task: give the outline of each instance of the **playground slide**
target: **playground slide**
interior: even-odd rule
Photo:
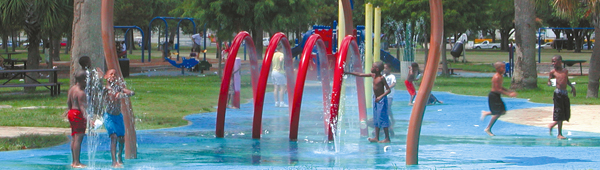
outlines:
[[[292,53],[292,56],[297,56],[303,52],[304,46],[307,41],[312,34],[313,34],[313,30],[309,30],[303,34],[303,37],[299,44],[295,47],[291,49]]]
[[[399,69],[400,69],[400,61],[393,56],[388,52],[382,49],[380,53],[380,58],[383,62],[391,64],[394,68]]]

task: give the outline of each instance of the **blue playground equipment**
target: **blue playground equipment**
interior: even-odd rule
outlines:
[[[169,62],[172,65],[178,68],[181,68],[181,71],[183,75],[184,73],[185,68],[191,69],[199,63],[199,61],[194,58],[187,59],[184,57],[182,57],[182,62],[180,63],[178,63],[175,61],[166,57],[165,56],[165,60]]]
[[[144,42],[145,37],[146,38],[144,33],[142,29],[140,27],[136,26],[114,26],[114,29],[128,29],[125,32],[125,37],[130,30],[130,29],[134,28],[140,31],[140,32],[142,36],[142,42]],[[142,51],[141,56],[141,61],[144,62],[144,47],[145,47],[144,43],[142,43],[141,44]],[[126,44],[128,44],[127,39],[128,38],[125,38]]]
[[[168,24],[166,20],[179,20],[178,24],[177,25],[177,47],[176,45],[177,53],[177,61],[179,61],[179,46],[178,48],[179,42],[179,33],[180,23],[185,20],[190,20],[193,25],[193,34],[196,34],[196,23],[194,22],[194,18],[188,18],[170,17],[156,17],[152,19],[149,24],[149,28],[152,28],[152,23],[155,19],[159,19],[163,21],[165,24],[165,40],[168,40]],[[151,49],[153,48],[148,48],[148,61],[151,61]],[[148,42],[150,45],[151,43],[151,37]],[[149,35],[151,35],[151,29],[149,29]],[[207,37],[205,36],[204,36],[205,38]]]

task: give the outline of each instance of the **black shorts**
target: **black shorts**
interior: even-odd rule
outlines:
[[[554,121],[569,121],[570,117],[570,100],[567,93],[554,92],[553,99],[554,103],[553,120]]]
[[[501,98],[501,94],[496,92],[490,92],[488,95],[488,100],[489,108],[491,112],[492,115],[502,115],[506,113],[506,108],[504,103]]]

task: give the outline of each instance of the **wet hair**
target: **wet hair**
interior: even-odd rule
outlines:
[[[87,77],[87,73],[86,72],[82,70],[77,70],[79,71],[76,71],[74,75],[75,81],[81,83],[85,83]]]
[[[561,61],[563,60],[561,55],[554,55],[553,58],[556,58]]]
[[[499,68],[503,68],[507,65],[505,63],[501,61],[498,61],[494,63],[494,67],[497,71]]]
[[[412,69],[415,70],[419,70],[419,66],[418,63],[414,62],[412,62],[411,65]]]
[[[374,63],[375,65],[379,70],[379,71],[383,71],[384,67],[384,66],[383,62],[379,61],[378,61]]]
[[[83,56],[79,58],[79,63],[82,68],[89,67],[91,65],[91,61],[90,57],[86,56]]]

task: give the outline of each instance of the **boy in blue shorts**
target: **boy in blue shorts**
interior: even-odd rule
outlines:
[[[121,81],[117,81],[116,70],[110,68],[103,77],[107,80],[107,84],[105,87],[105,93],[104,95],[106,103],[106,113],[104,113],[104,125],[111,139],[111,144],[110,146],[112,162],[112,166],[116,168],[122,167],[123,161],[122,155],[124,148],[124,141],[125,129],[123,120],[123,116],[121,112],[121,99],[127,97],[133,96],[135,93],[130,90],[125,88]],[[117,153],[117,144],[119,145],[118,155]]]
[[[388,143],[390,142],[389,133],[390,122],[388,112],[388,103],[387,96],[391,91],[389,86],[386,81],[385,77],[381,74],[384,69],[384,64],[379,61],[372,64],[371,73],[367,74],[363,73],[345,72],[345,74],[350,74],[355,76],[364,77],[372,77],[373,79],[374,102],[373,109],[373,117],[375,128],[375,138],[369,138],[368,140],[371,142]],[[384,140],[379,141],[379,133],[381,128],[383,128],[385,136]]]

